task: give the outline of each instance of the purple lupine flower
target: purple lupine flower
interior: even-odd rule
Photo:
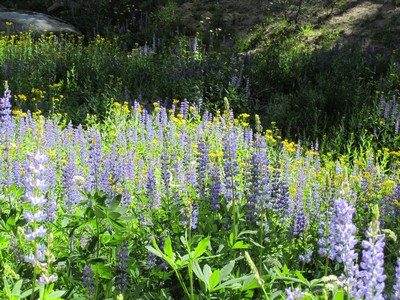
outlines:
[[[332,212],[333,215],[329,223],[328,245],[330,247],[328,252],[330,258],[344,264],[344,275],[346,276],[345,283],[350,292],[351,297],[354,297],[356,292],[356,280],[358,272],[358,266],[354,263],[358,256],[354,249],[357,241],[354,235],[357,229],[352,220],[355,210],[353,206],[347,203],[346,199],[336,199],[333,205]]]
[[[220,170],[218,167],[218,164],[213,164],[209,175],[211,183],[210,182],[209,192],[210,206],[211,210],[219,210],[220,206],[219,197],[222,191],[221,179]]]
[[[384,258],[385,234],[380,234],[379,225],[379,221],[374,221],[366,233],[367,240],[362,240],[362,247],[364,248],[362,252],[362,259],[360,264],[361,270],[359,273],[358,290],[357,296],[359,297],[364,296],[366,300],[373,300],[371,299],[381,300],[385,299],[383,295],[385,284],[386,275],[384,273]]]
[[[62,181],[64,188],[66,198],[65,203],[68,208],[72,208],[80,202],[82,198],[77,188],[77,184],[76,183],[75,178],[78,174],[77,173],[77,167],[75,157],[75,151],[70,151],[67,161],[63,169],[62,177]]]
[[[103,159],[103,166],[102,171],[100,175],[99,188],[104,192],[109,195],[114,196],[116,191],[112,189],[120,185],[120,181],[123,175],[123,170],[122,168],[123,164],[122,160],[122,156],[118,154],[118,152],[116,148],[116,144],[114,143],[109,153],[107,153]]]
[[[171,173],[170,169],[171,165],[171,162],[169,158],[170,153],[168,150],[168,143],[166,143],[163,148],[162,150],[161,157],[161,177],[164,191],[168,191],[170,185],[171,177]]]
[[[117,260],[116,258],[117,266],[116,265],[117,275],[116,281],[117,287],[115,288],[119,291],[123,291],[127,290],[127,285],[128,275],[126,271],[128,267],[128,247],[124,244],[119,250],[117,254]]]
[[[281,173],[277,170],[271,180],[271,199],[273,206],[272,206],[274,213],[278,214],[278,215],[282,220],[286,216],[289,208],[289,203],[290,199],[289,194],[289,186],[285,180],[281,179]]]
[[[268,168],[269,164],[268,155],[266,148],[265,139],[260,136],[257,136],[255,141],[254,150],[251,154],[251,161],[250,159],[251,171],[250,169],[251,175],[250,181],[251,187],[251,191],[246,204],[248,209],[247,212],[247,216],[250,221],[258,223],[260,220],[260,216],[265,213],[263,212],[270,204],[271,191],[269,185],[270,180]]]
[[[232,201],[237,197],[237,188],[238,184],[235,178],[239,172],[238,166],[237,145],[237,136],[232,127],[229,132],[230,133],[223,136],[223,147],[224,169],[224,176],[225,174],[224,183],[224,193],[228,206],[228,207],[232,205]]]
[[[189,105],[190,107],[189,103],[186,98],[185,98],[183,102],[180,105],[180,114],[185,118],[187,118],[189,114]]]
[[[12,165],[12,169],[14,177],[14,183],[19,187],[23,186],[22,185],[22,181],[21,170],[20,164],[18,160],[15,160]],[[0,170],[1,168],[1,163],[0,165]]]
[[[326,225],[324,221],[320,221],[318,225],[318,229],[317,233],[319,237],[319,239],[317,243],[319,247],[318,252],[318,254],[322,257],[326,256],[327,255],[329,250],[328,247],[327,242],[327,238],[325,237]]]
[[[199,209],[197,204],[195,202],[193,205],[191,216],[191,228],[192,230],[196,230],[197,228],[198,219],[198,215]]]
[[[48,276],[43,273],[42,273],[37,281],[38,285],[42,285],[49,284],[58,280],[58,276],[53,274],[53,275]]]
[[[292,232],[293,235],[297,236],[302,235],[306,227],[307,223],[306,217],[304,211],[303,203],[302,199],[298,196],[297,195],[295,202],[296,202],[295,209],[295,213],[293,221]]]
[[[313,253],[311,249],[307,249],[305,255],[299,255],[299,261],[303,263],[307,263],[311,262],[312,255]]]
[[[24,231],[26,240],[32,243],[34,251],[31,251],[28,255],[24,257],[24,261],[30,263],[34,268],[39,268],[42,273],[37,284],[47,284],[57,279],[55,275],[48,277],[46,268],[45,259],[50,254],[46,254],[46,245],[39,241],[43,240],[48,230],[40,223],[47,219],[46,205],[48,205],[48,201],[45,196],[47,192],[48,188],[46,175],[47,171],[45,165],[47,158],[45,155],[41,155],[39,151],[35,153],[28,153],[27,158],[29,162],[27,166],[27,172],[23,182],[26,191],[23,200],[30,203],[30,210],[24,211],[24,216],[28,224],[27,228]]]
[[[87,161],[89,165],[88,170],[88,178],[86,182],[86,186],[88,191],[92,191],[97,188],[99,178],[98,177],[99,172],[102,159],[102,143],[101,136],[98,132],[92,131],[88,135],[89,145],[88,154],[89,156]]]
[[[399,300],[400,298],[400,259],[397,259],[397,264],[395,268],[395,270],[396,282],[393,287],[393,291],[394,293],[391,299],[394,300]]]
[[[94,273],[91,265],[85,265],[85,266],[82,271],[82,281],[83,285],[87,290],[87,294],[89,297],[89,299],[94,299],[90,296],[93,295],[94,289]]]
[[[199,195],[202,198],[206,197],[205,196],[206,182],[207,173],[209,169],[210,160],[209,153],[209,148],[207,144],[203,141],[201,141],[200,143],[199,141],[197,152],[198,150],[197,163],[198,161],[197,168],[197,184]]]
[[[301,288],[295,288],[295,289],[293,292],[291,288],[286,288],[285,291],[287,296],[286,300],[295,300],[302,299],[304,296],[300,289]]]
[[[146,195],[148,199],[147,208],[147,209],[152,210],[157,210],[159,209],[161,205],[161,201],[160,196],[157,190],[157,183],[156,178],[154,172],[154,166],[149,166],[147,173],[146,191]]]
[[[4,97],[0,98],[0,124],[5,123],[11,118],[11,102],[10,104],[11,96],[10,92],[6,87],[6,89],[4,92]]]
[[[47,218],[46,221],[48,222],[52,222],[55,220],[56,216],[57,205],[56,192],[56,187],[57,183],[56,178],[56,165],[54,162],[50,162],[48,165],[47,179],[49,188],[47,196],[48,198],[45,208],[47,214]]]

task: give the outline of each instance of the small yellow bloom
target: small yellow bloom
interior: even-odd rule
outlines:
[[[27,99],[26,95],[22,94],[18,94],[17,97],[18,99],[23,101],[27,101]]]
[[[387,180],[381,184],[383,185],[381,186],[386,187],[392,187],[397,184],[392,180]]]
[[[49,150],[47,153],[47,157],[48,156],[52,158],[54,158],[56,155],[56,153],[52,151]]]

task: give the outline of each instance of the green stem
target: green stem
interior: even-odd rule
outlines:
[[[30,298],[30,300],[34,300],[34,296],[35,292],[36,282],[38,273],[38,269],[35,265],[34,270],[34,271],[32,283],[32,290]],[[35,247],[36,248],[36,244]],[[34,250],[36,251],[36,249]]]
[[[194,293],[193,274],[193,266],[192,262],[191,245],[191,235],[192,217],[190,220],[188,231],[188,236],[186,242],[187,251],[189,256],[188,270],[189,274],[190,288],[190,299],[193,300],[194,300]]]
[[[261,277],[262,273],[262,269],[263,270],[262,266],[263,254],[263,248],[264,247],[260,247],[259,260],[259,266],[258,270]],[[263,246],[263,231],[264,225],[263,218],[261,218],[261,227],[259,231],[259,244],[262,246]]]
[[[100,245],[101,241],[100,238],[100,234],[99,221],[97,217],[96,218],[96,231],[98,240],[97,242],[96,253],[96,257],[97,259],[100,255]],[[99,286],[99,281],[97,273],[95,279],[96,279],[95,290],[94,298],[92,299],[97,299],[98,290]]]

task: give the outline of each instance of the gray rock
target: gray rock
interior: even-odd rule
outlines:
[[[7,33],[16,33],[28,31],[32,31],[35,35],[39,35],[45,32],[52,32],[56,34],[65,33],[73,34],[77,35],[81,35],[80,31],[72,25],[67,23],[60,19],[41,13],[34,12],[28,11],[20,11],[5,9],[0,8],[0,31],[4,31]],[[12,25],[7,25],[10,21]]]

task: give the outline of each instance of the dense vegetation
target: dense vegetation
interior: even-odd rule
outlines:
[[[120,33],[78,37],[47,34],[35,39],[28,33],[16,35],[0,34],[0,78],[4,83],[4,97],[0,98],[0,237],[0,299],[369,299],[400,299],[399,222],[400,191],[399,170],[399,53],[392,49],[364,49],[355,44],[340,43],[336,32],[323,32],[315,44],[307,39],[314,30],[313,25],[270,18],[249,37],[233,41],[208,28],[188,35],[170,33],[176,19],[168,18],[173,1],[153,15],[164,32],[147,25],[135,38],[126,27]],[[267,32],[263,26],[274,24]]]

